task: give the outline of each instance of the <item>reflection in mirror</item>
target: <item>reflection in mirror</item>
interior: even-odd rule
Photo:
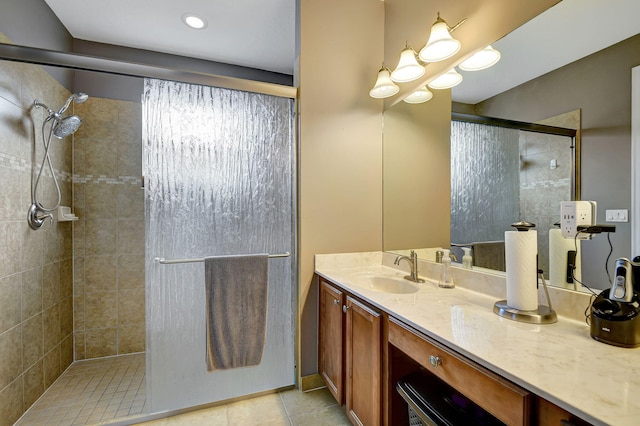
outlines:
[[[458,259],[462,257],[462,247],[471,247],[473,265],[505,272],[504,253],[504,232],[511,229],[511,224],[520,221],[535,223],[538,237],[539,266],[548,278],[551,265],[548,254],[549,232],[560,219],[560,201],[575,199],[577,178],[575,174],[577,145],[576,130],[563,127],[515,122],[454,114],[451,129],[451,246]],[[569,125],[579,118],[578,111],[544,121]],[[574,287],[573,278],[553,284]],[[556,258],[552,263],[556,264],[567,261]],[[567,255],[558,251],[558,256],[565,260]]]

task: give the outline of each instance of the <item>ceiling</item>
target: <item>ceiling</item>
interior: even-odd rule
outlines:
[[[277,72],[292,75],[295,58],[295,0],[45,0],[50,7],[74,38],[186,56]],[[463,83],[451,90],[454,101],[474,104],[632,36],[640,32],[640,0],[562,0],[561,2],[525,25],[492,45],[502,53],[501,61],[490,69],[473,73],[465,72]],[[188,12],[196,13],[207,20],[208,26],[201,30],[191,29],[183,23],[181,17]]]
[[[155,51],[203,59],[292,75],[295,55],[295,0],[44,0],[74,38],[90,41]],[[206,19],[208,25],[203,29],[195,30],[183,23],[182,16],[186,13],[194,13]]]

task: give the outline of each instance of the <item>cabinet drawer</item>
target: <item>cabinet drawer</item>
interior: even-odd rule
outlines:
[[[467,360],[416,332],[393,318],[389,318],[388,341],[424,367],[429,371],[453,387],[503,422],[509,425],[529,425],[531,397],[528,392],[511,383],[471,361]]]

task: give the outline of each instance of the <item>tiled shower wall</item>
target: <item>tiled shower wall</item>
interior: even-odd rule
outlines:
[[[144,200],[141,185],[141,104],[137,103],[90,97],[87,102],[76,106],[75,112],[82,117],[83,123],[74,140],[74,175],[73,180],[74,212],[81,219],[74,223],[73,238],[74,264],[74,321],[75,355],[77,360],[145,351],[144,239]]]
[[[35,139],[37,166],[42,155],[42,143],[40,128],[44,115],[43,109],[31,109],[35,98],[57,110],[71,94],[38,66],[0,60],[0,249],[2,254],[0,260],[0,425],[11,425],[57,378],[73,362],[72,275],[72,222],[46,224],[38,231],[31,230],[26,222],[27,211],[31,202],[30,187],[32,164],[32,152]],[[53,164],[59,178],[63,205],[71,205],[71,136],[61,140],[53,139],[51,149]],[[46,207],[55,203],[53,182],[47,171],[42,182],[41,201]],[[0,42],[11,42],[0,34]]]
[[[568,137],[529,132],[520,132],[520,219],[535,223],[538,234],[538,255],[539,267],[548,272],[549,258],[548,254],[549,240],[549,229],[553,229],[553,224],[560,221],[560,201],[571,199],[572,145],[572,140]],[[580,129],[580,111],[576,110],[547,119],[538,123],[554,126],[575,129]],[[550,166],[552,159],[556,164],[554,169]]]

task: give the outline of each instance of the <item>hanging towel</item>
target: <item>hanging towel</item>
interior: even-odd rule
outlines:
[[[472,252],[473,265],[494,270],[502,271],[506,271],[505,256],[505,241],[489,241],[487,242],[476,242],[472,243],[472,247],[473,253]]]
[[[205,258],[205,276],[207,324],[207,371],[259,365],[261,361],[265,341],[268,279],[268,253],[243,256],[218,256]]]

